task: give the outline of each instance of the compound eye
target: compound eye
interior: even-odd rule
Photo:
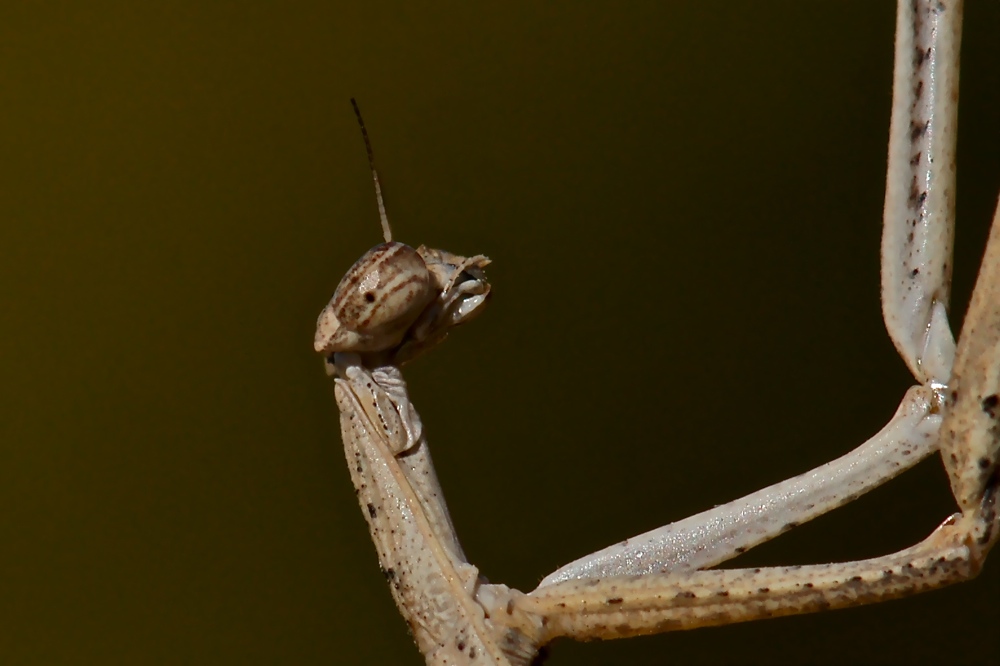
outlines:
[[[400,343],[404,334],[436,296],[431,276],[423,260],[413,248],[401,243],[390,242],[373,247],[353,265],[341,281],[331,301],[320,318],[320,328],[317,332],[317,348],[325,352],[355,352],[378,351],[389,349]]]

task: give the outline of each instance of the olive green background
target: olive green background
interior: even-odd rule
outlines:
[[[527,590],[557,566],[597,548],[744,494],[843,454],[883,425],[911,380],[883,330],[878,298],[878,257],[894,21],[890,2],[534,3],[178,2],[3,3],[0,13],[0,279],[3,309],[0,414],[0,664],[421,664],[384,585],[344,465],[332,388],[311,348],[314,319],[348,266],[380,237],[368,166],[348,98],[356,95],[367,118],[397,239],[493,257],[494,300],[485,315],[406,370],[464,546],[485,576]],[[877,607],[607,643],[556,643],[550,664],[999,662],[1000,556],[994,555],[978,581]],[[1000,9],[981,0],[967,6],[961,94],[955,318],[964,311],[1000,184]],[[934,459],[871,495],[743,557],[743,565],[806,563],[876,556],[919,541],[954,509],[940,464]]]

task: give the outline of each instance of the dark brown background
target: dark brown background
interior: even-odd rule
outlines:
[[[438,4],[432,11],[401,2],[169,3],[6,3],[0,11],[0,272],[4,310],[0,431],[0,660],[5,664],[420,664],[380,574],[345,471],[331,389],[311,348],[314,319],[348,266],[380,237],[367,164],[347,98],[357,95],[367,115],[398,239],[493,257],[494,302],[486,315],[407,371],[463,543],[487,577],[525,589],[569,559],[800,472],[848,451],[883,425],[910,381],[882,328],[878,297],[878,247],[890,91],[893,6],[860,2],[563,3]],[[998,662],[1000,561],[991,561],[976,583],[876,607],[604,644],[558,643],[551,664]],[[955,318],[963,313],[1000,183],[998,6],[971,2],[963,53]],[[918,541],[954,508],[935,459],[869,497],[744,557],[744,565],[817,562],[879,555]]]

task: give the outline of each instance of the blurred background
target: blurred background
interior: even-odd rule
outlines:
[[[345,468],[331,383],[311,347],[315,317],[350,264],[381,237],[364,148],[348,99],[358,97],[372,138],[397,239],[490,258],[494,300],[485,315],[406,371],[465,550],[487,577],[528,591],[553,569],[588,552],[786,478],[847,452],[882,427],[911,381],[884,331],[879,307],[879,242],[892,66],[893,4],[858,2],[440,3],[429,9],[402,2],[6,3],[0,8],[0,282],[3,307],[0,430],[0,661],[5,664],[421,664],[387,591]],[[616,642],[554,645],[550,664],[998,663],[1000,554],[974,583],[873,607]],[[964,36],[954,320],[964,313],[1000,185],[1000,5],[969,2]],[[743,567],[876,557],[919,541],[955,508],[936,458],[885,487],[736,561]]]

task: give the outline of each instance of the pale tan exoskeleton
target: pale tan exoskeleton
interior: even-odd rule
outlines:
[[[392,243],[375,172],[372,168],[386,243],[369,251],[349,271],[319,319],[315,345],[337,377],[335,389],[350,472],[389,587],[428,664],[527,664],[543,645],[556,638],[612,638],[722,624],[871,603],[939,587],[975,576],[1000,532],[996,503],[1000,422],[1000,223],[995,221],[963,330],[956,347],[947,318],[954,211],[954,156],[961,2],[903,2],[897,12],[896,60],[882,252],[883,313],[891,339],[919,383],[907,392],[894,416],[881,432],[841,459],[748,496],[615,545],[557,569],[528,594],[486,582],[464,557],[439,489],[419,417],[408,396],[399,366],[441,341],[450,328],[474,317],[487,302],[490,288],[482,271],[489,260]],[[795,567],[713,570],[717,565],[789,529],[848,502],[908,468],[940,449],[961,512],[949,517],[925,540],[897,553],[863,561]]]

